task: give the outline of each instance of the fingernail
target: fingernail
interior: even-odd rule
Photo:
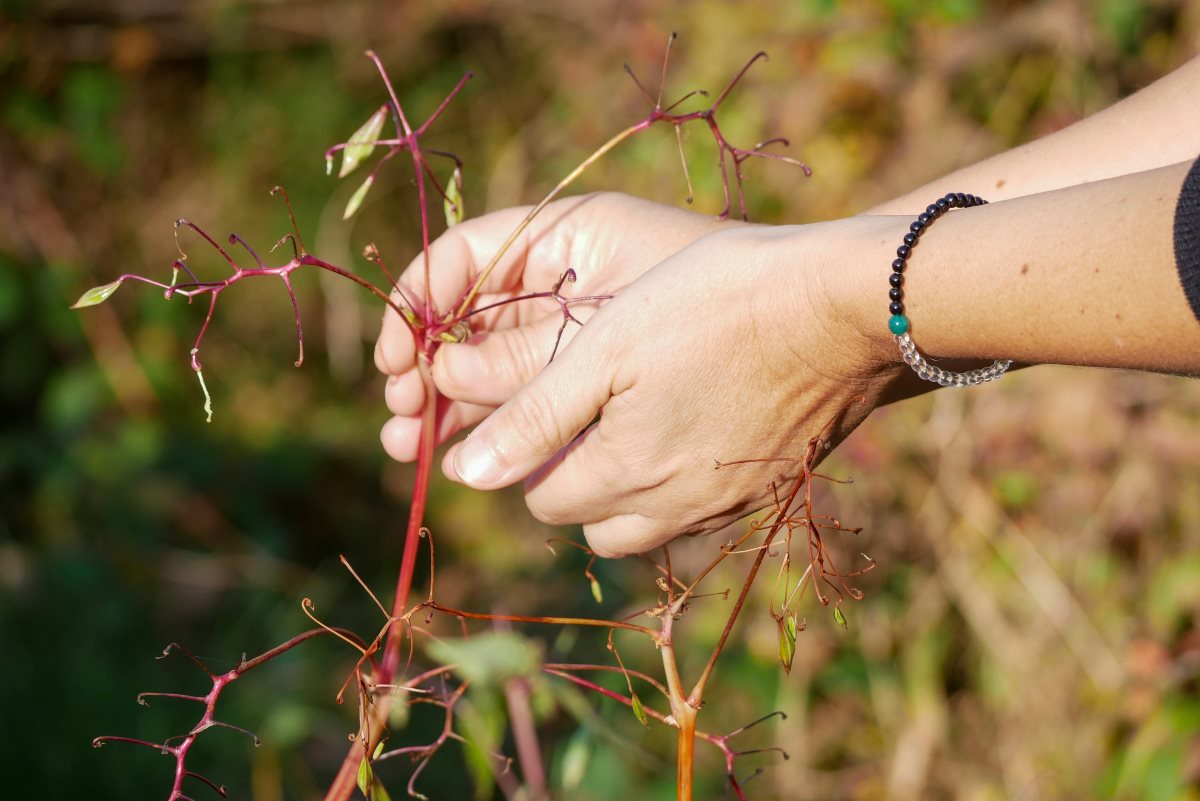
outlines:
[[[455,471],[462,481],[470,486],[489,485],[495,483],[501,478],[501,470],[490,447],[478,438],[468,437],[461,445],[455,455],[454,462]]]

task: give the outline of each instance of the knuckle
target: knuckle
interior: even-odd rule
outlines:
[[[523,442],[532,451],[542,457],[547,458],[559,449],[562,437],[555,420],[554,410],[548,398],[542,392],[522,392],[512,397],[507,414],[507,421],[519,442]]]
[[[606,558],[619,558],[645,552],[672,539],[672,534],[659,522],[651,518],[634,513],[615,516],[595,524],[583,526],[584,535],[590,548],[599,556]]]
[[[596,525],[583,527],[583,534],[589,548],[598,556],[605,558],[619,558],[627,554],[616,546],[607,528]]]
[[[562,504],[547,504],[541,495],[537,496],[526,494],[526,503],[531,514],[542,523],[555,526],[569,525],[578,522],[578,516],[571,513],[570,509]]]
[[[537,334],[532,334],[526,329],[516,329],[511,336],[504,337],[504,358],[500,360],[489,360],[489,365],[500,374],[489,375],[489,379],[511,385],[515,388],[525,384],[540,370],[541,364],[540,350],[533,341]]]

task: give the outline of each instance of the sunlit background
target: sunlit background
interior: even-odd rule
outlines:
[[[289,229],[272,185],[286,185],[311,251],[379,281],[359,253],[372,240],[392,263],[405,263],[417,243],[414,191],[398,158],[348,225],[340,216],[353,187],[325,176],[322,150],[350,135],[385,96],[363,49],[379,51],[412,117],[423,118],[468,68],[476,75],[428,140],[465,160],[467,214],[535,200],[600,142],[648,110],[621,64],[653,81],[669,31],[680,31],[666,92],[719,88],[758,49],[770,52],[729,99],[722,119],[736,142],[785,135],[813,178],[781,165],[749,164],[746,190],[753,220],[793,223],[848,215],[972,161],[1060,128],[1167,73],[1200,51],[1200,5],[1182,0],[866,0],[363,2],[0,1],[0,782],[5,798],[165,799],[171,762],[146,748],[89,746],[100,733],[157,739],[184,732],[196,716],[183,702],[133,703],[139,690],[203,691],[203,676],[184,660],[153,658],[175,639],[223,669],[308,627],[299,600],[310,596],[325,619],[372,635],[383,620],[336,560],[344,552],[381,595],[393,587],[413,470],[387,461],[376,436],[387,415],[370,355],[381,309],[354,285],[308,274],[298,280],[309,358],[298,370],[288,296],[273,282],[247,283],[221,301],[203,353],[216,415],[208,425],[187,356],[204,311],[132,286],[94,310],[67,310],[83,290],[130,270],[165,280],[177,254],[172,221],[187,216],[220,238],[235,230],[263,251]],[[811,603],[790,677],[782,672],[764,582],[711,686],[700,727],[724,732],[777,708],[788,713],[745,734],[744,747],[782,746],[791,757],[748,757],[739,769],[753,799],[1200,799],[1200,382],[1130,373],[1038,367],[970,392],[945,392],[878,413],[832,457],[827,471],[856,481],[822,493],[821,506],[864,532],[838,548],[878,559],[842,631],[828,610]],[[438,595],[467,609],[620,616],[654,601],[653,575],[637,561],[600,563],[603,604],[593,601],[578,552],[546,552],[549,529],[530,521],[517,494],[471,494],[435,480],[428,520],[438,539]],[[262,736],[261,748],[226,730],[200,738],[194,766],[227,785],[232,799],[318,798],[345,751],[355,714],[332,701],[356,654],[336,642],[317,641],[248,676],[222,700],[221,716]],[[661,727],[644,730],[625,707],[594,698],[590,714],[549,688],[536,706],[556,798],[673,798],[673,736]],[[672,135],[660,130],[628,144],[580,182],[682,205],[686,193]],[[419,787],[432,799],[471,798],[475,771],[456,745],[435,758]],[[709,142],[695,134],[686,143],[700,212],[720,210],[720,186]],[[721,600],[707,600],[681,624],[693,676],[723,621]],[[539,630],[547,654],[607,663],[602,636]],[[699,746],[700,798],[722,798],[722,764]],[[392,742],[426,742],[441,724],[436,710],[420,711]],[[627,664],[656,672],[657,654],[631,638],[621,650]],[[194,238],[183,240],[192,264],[215,276],[223,265]],[[398,762],[379,771],[398,799],[412,767]],[[694,559],[719,545],[689,543]]]

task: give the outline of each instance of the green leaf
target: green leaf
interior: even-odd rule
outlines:
[[[376,779],[370,764],[371,760],[364,758],[360,763],[357,774],[357,786],[368,801],[390,801],[390,796],[383,784]],[[384,744],[382,740],[375,749],[372,759],[377,758],[384,748]]]
[[[580,728],[571,737],[567,744],[561,760],[561,785],[563,790],[570,791],[577,789],[584,780],[591,757],[593,737],[590,731],[585,728]]]
[[[834,617],[836,622],[844,629],[848,629],[848,622],[840,606],[834,606]]]
[[[780,625],[779,638],[779,655],[780,661],[786,673],[790,674],[796,650],[796,624],[794,615],[788,614],[784,623]]]
[[[374,781],[374,776],[370,764],[370,760],[364,757],[360,763],[357,773],[357,785],[363,795],[369,798]]]
[[[355,214],[361,205],[374,180],[374,175],[370,175],[353,194],[348,202],[343,215],[343,220],[346,220]]]
[[[430,642],[427,647],[430,656],[441,663],[454,665],[454,672],[474,685],[499,685],[512,678],[527,678],[537,674],[541,665],[541,648],[536,642],[514,633],[500,632],[488,632],[461,639],[449,638]]]
[[[119,279],[110,283],[87,290],[71,308],[76,309],[97,305],[108,299],[122,284],[122,280]]]
[[[603,603],[603,598],[601,586],[597,579],[593,578],[590,583],[591,587],[591,591],[594,599],[597,604]]]
[[[386,120],[387,105],[380,107],[350,138],[342,152],[343,159],[338,178],[343,178],[355,170],[359,164],[373,152],[375,145],[369,144],[378,140],[382,131]]]
[[[462,195],[463,183],[461,167],[456,167],[451,179],[446,188],[446,195],[443,203],[446,222],[448,228],[462,222],[465,213]]]
[[[463,755],[474,786],[474,798],[478,801],[485,801],[492,798],[494,789],[495,753],[502,747],[505,727],[504,700],[499,688],[473,685],[466,696],[456,706],[456,726],[460,727],[466,741]]]
[[[648,719],[641,701],[636,693],[631,693],[632,709],[637,720],[644,726],[648,726]]]

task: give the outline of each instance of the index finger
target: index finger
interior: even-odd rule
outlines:
[[[513,207],[465,221],[447,231],[430,245],[428,255],[432,305],[436,314],[443,315],[461,302],[468,288],[489,265],[501,247],[527,216],[532,207]],[[567,268],[575,226],[566,224],[571,214],[596,196],[566,198],[547,205],[516,238],[492,268],[479,290],[493,295],[518,292],[525,286],[549,288],[556,276]],[[382,373],[396,375],[412,368],[415,358],[415,343],[406,323],[389,307],[385,313],[376,351],[376,366]],[[393,289],[393,300],[402,307],[413,305],[420,316],[425,305],[426,255],[421,252],[406,267],[398,282],[403,298]]]

